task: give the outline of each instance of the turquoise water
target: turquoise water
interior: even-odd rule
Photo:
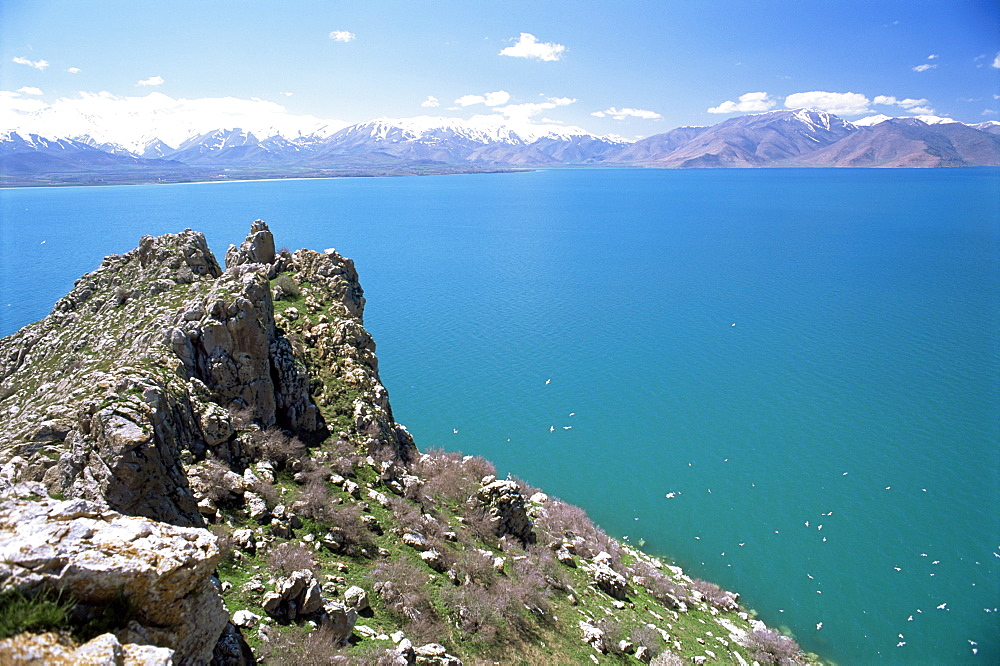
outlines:
[[[518,174],[0,191],[0,335],[36,319],[107,253],[128,251],[142,234],[202,229],[220,258],[258,216],[269,222],[280,246],[336,249],[355,259],[369,300],[365,323],[378,341],[381,371],[398,420],[409,427],[421,448],[436,446],[487,456],[501,469],[583,507],[610,532],[673,558],[690,573],[736,590],[769,624],[789,626],[803,646],[841,663],[1000,663],[1000,373],[1000,169],[966,170],[562,170]]]

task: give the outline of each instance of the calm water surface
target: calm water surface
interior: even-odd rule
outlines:
[[[789,627],[803,646],[841,663],[1000,663],[1000,409],[1000,169],[950,170],[745,170],[721,171],[569,170],[514,174],[0,191],[0,335],[44,316],[79,275],[97,267],[104,255],[133,248],[141,235],[201,229],[220,258],[257,217],[268,221],[280,247],[336,248],[356,261],[368,299],[366,322],[378,343],[381,369],[398,420],[410,428],[421,448],[442,447],[481,455],[555,496],[581,505],[609,532],[672,558],[692,574],[734,589],[770,624]]]

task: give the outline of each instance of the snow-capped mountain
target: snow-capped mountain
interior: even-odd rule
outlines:
[[[457,118],[422,116],[403,119],[381,118],[347,127],[331,136],[315,158],[321,161],[335,158],[368,156],[374,159],[399,159],[448,163],[465,162],[496,164],[537,164],[593,161],[597,157],[626,143],[619,138],[593,135],[578,127],[551,124],[509,123],[499,116],[476,116],[468,120]]]
[[[44,137],[32,132],[10,131],[0,134],[0,174],[7,182],[46,178],[48,174],[122,171],[125,175],[160,169],[177,175],[187,168],[190,177],[216,177],[230,168],[244,175],[327,174],[338,171],[384,171],[396,169],[444,170],[596,164],[672,168],[807,166],[1000,166],[1000,121],[969,125],[939,116],[870,117],[851,123],[825,111],[792,109],[733,117],[710,127],[682,127],[632,143],[615,136],[596,136],[578,127],[513,121],[498,115],[475,116],[469,119],[426,116],[400,119],[381,118],[356,125],[319,124],[311,131],[266,126],[261,129],[232,127],[217,128],[188,136],[181,141],[134,132],[128,142],[107,140],[111,133],[101,128],[68,136]]]
[[[672,167],[745,167],[768,166],[783,163],[836,142],[858,129],[854,125],[836,116],[823,111],[803,109],[773,111],[731,118],[709,128],[681,128],[665,135],[657,135],[638,142],[612,159],[619,162],[636,159],[649,166]]]

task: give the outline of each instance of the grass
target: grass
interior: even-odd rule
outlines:
[[[27,596],[18,589],[11,589],[0,594],[0,640],[25,632],[40,633],[51,631],[60,631],[68,628],[70,616],[75,605],[72,600],[50,595]]]

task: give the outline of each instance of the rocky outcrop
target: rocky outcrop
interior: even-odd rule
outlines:
[[[177,661],[208,662],[229,620],[212,575],[219,556],[215,537],[205,530],[177,527],[141,518],[124,516],[79,499],[65,501],[9,499],[0,504],[0,589],[18,589],[29,596],[46,592],[63,594],[79,603],[94,605],[124,604],[128,608],[129,626],[118,634],[119,643],[150,644],[171,649]]]
[[[476,498],[486,509],[496,532],[498,536],[510,535],[525,543],[534,543],[535,537],[531,521],[527,513],[525,499],[515,482],[510,480],[492,480],[482,486],[478,492]]]
[[[58,634],[50,633],[35,635],[25,633],[0,642],[0,663],[11,665],[44,664],[51,666],[169,666],[173,664],[174,651],[166,648],[130,643],[122,644],[114,634],[103,634],[77,647]]]
[[[189,485],[184,466],[211,454],[239,474],[256,460],[250,436],[255,429],[278,428],[307,442],[323,438],[328,432],[322,409],[337,415],[340,432],[383,458],[408,461],[415,450],[411,436],[393,419],[386,392],[379,379],[373,341],[363,326],[364,298],[353,263],[333,251],[274,252],[274,238],[264,222],[255,221],[245,241],[227,253],[227,270],[223,273],[200,233],[191,231],[141,239],[139,247],[123,255],[110,255],[97,270],[84,276],[48,317],[0,341],[0,416],[6,427],[0,431],[0,488],[31,481],[41,481],[50,493],[84,498],[121,512],[184,526],[204,525],[198,497]],[[283,300],[276,316],[271,281],[278,276],[302,300],[295,306]]]

